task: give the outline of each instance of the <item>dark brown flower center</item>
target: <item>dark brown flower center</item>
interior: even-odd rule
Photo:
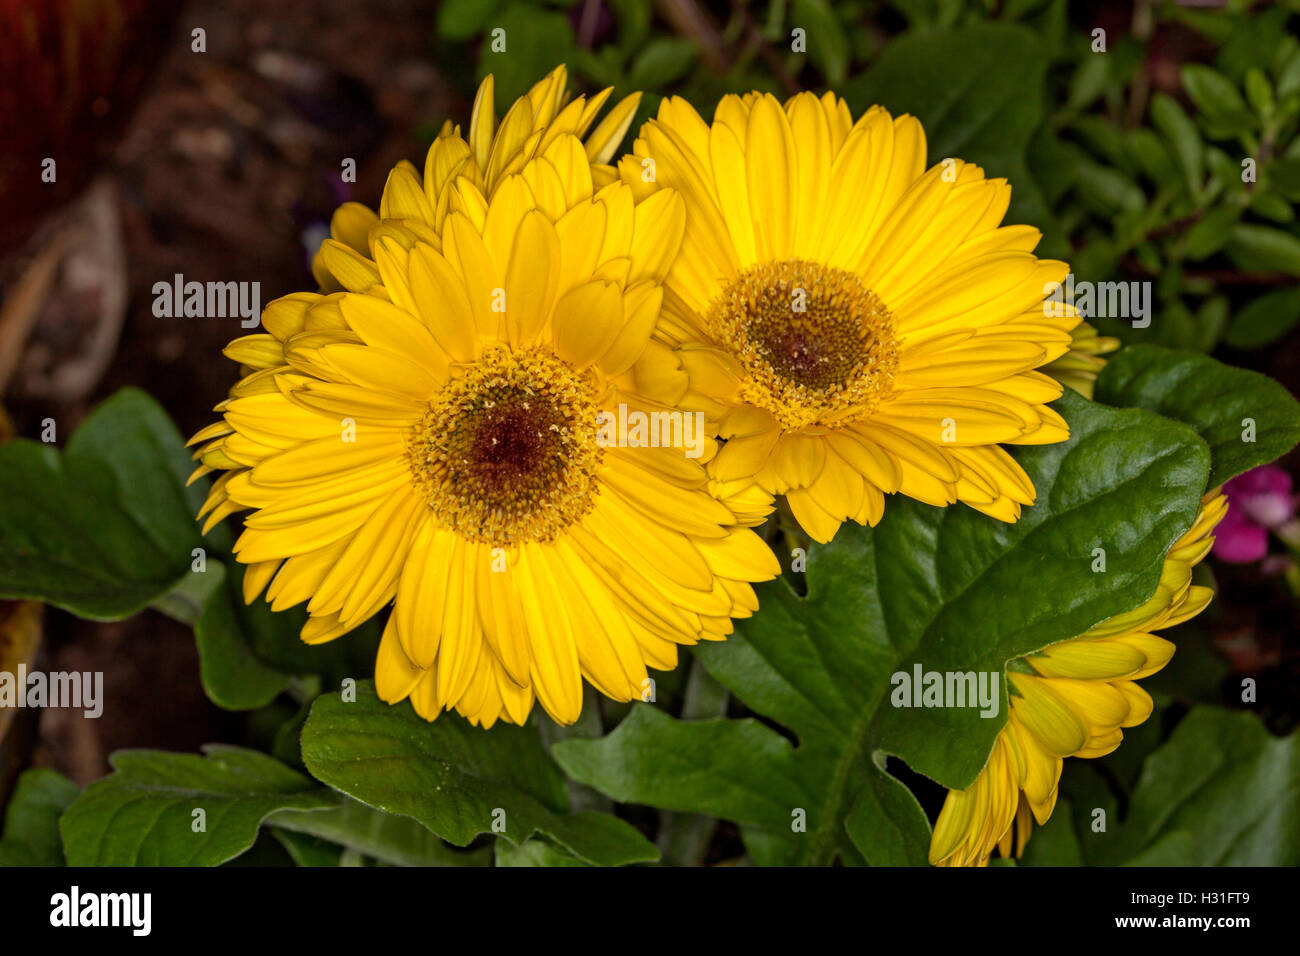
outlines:
[[[469,538],[494,545],[511,545],[527,541],[550,540],[583,517],[594,504],[597,471],[602,453],[596,439],[597,410],[588,385],[562,361],[541,348],[517,354],[501,349],[489,354],[443,391],[412,435],[409,448],[413,476],[442,525]]]
[[[757,265],[738,274],[711,306],[707,320],[711,334],[739,363],[746,372],[743,399],[771,411],[784,426],[794,428],[815,424],[831,426],[864,416],[890,391],[897,358],[894,322],[888,310],[854,273],[803,260],[786,260]]]

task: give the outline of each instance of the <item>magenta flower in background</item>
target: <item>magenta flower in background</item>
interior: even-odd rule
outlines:
[[[1227,514],[1216,530],[1214,554],[1225,562],[1248,563],[1260,560],[1267,554],[1269,533],[1282,528],[1294,519],[1298,500],[1292,495],[1292,479],[1289,473],[1274,465],[1265,465],[1251,470],[1227,482],[1223,489],[1230,503]]]

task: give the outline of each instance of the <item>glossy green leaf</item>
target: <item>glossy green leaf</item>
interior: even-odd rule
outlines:
[[[453,849],[414,819],[375,810],[355,800],[345,798],[340,806],[331,809],[307,811],[283,810],[273,814],[264,822],[275,828],[313,836],[346,847],[387,863],[405,866],[465,866],[486,865],[488,858],[487,850],[464,851]]]
[[[3,834],[0,838],[0,867],[17,866],[63,866],[65,861],[58,828],[59,817],[76,798],[80,791],[76,784],[51,769],[37,768],[25,771],[19,777],[6,809]]]
[[[1200,194],[1204,175],[1204,145],[1199,131],[1175,99],[1163,93],[1157,93],[1152,99],[1150,107],[1151,121],[1166,139],[1193,194]]]
[[[309,810],[338,806],[339,797],[265,754],[241,748],[214,744],[204,747],[204,756],[143,750],[119,751],[110,758],[114,773],[90,785],[63,815],[59,827],[70,866],[214,866],[236,857],[254,844],[262,820],[279,809]]]
[[[692,41],[666,37],[657,39],[646,45],[634,60],[628,76],[628,85],[634,89],[657,89],[675,82],[689,71],[696,57],[697,44]]]
[[[913,113],[924,125],[931,165],[949,156],[980,164],[989,177],[1006,177],[1014,186],[1007,222],[1032,224],[1046,230],[1051,227],[1043,200],[1027,169],[1025,149],[1041,118],[1045,64],[1040,41],[1030,29],[1014,24],[984,23],[944,32],[909,32],[891,42],[868,71],[845,85],[842,92],[856,116],[875,103],[884,106],[895,115]]]
[[[791,27],[804,29],[808,55],[821,71],[830,85],[843,84],[847,76],[850,50],[844,27],[829,0],[793,0],[791,11]]]
[[[590,865],[539,839],[531,839],[516,847],[508,841],[496,841],[495,846],[495,862],[497,866],[508,867],[581,867]]]
[[[1280,457],[1300,442],[1300,406],[1282,385],[1256,372],[1228,366],[1208,356],[1144,345],[1125,348],[1110,360],[1096,382],[1096,400],[1122,406],[1138,406],[1193,426],[1210,447],[1212,462],[1210,485],[1218,485],[1245,471]]]
[[[467,40],[485,31],[491,24],[500,6],[496,0],[446,0],[438,7],[437,26],[438,35],[445,40]]]
[[[1228,329],[1226,340],[1231,347],[1242,349],[1260,348],[1280,339],[1300,322],[1300,286],[1294,288],[1277,290],[1255,298],[1234,318]]]
[[[1246,269],[1273,270],[1300,277],[1300,239],[1283,229],[1250,224],[1239,224],[1230,231],[1225,250],[1237,264]]]
[[[536,729],[499,724],[487,732],[450,713],[429,724],[416,714],[407,702],[391,706],[378,699],[370,682],[359,683],[355,702],[333,693],[317,697],[302,733],[302,754],[309,771],[323,782],[376,809],[413,818],[450,843],[465,847],[480,833],[495,833],[518,845],[540,831],[583,860],[604,866],[655,860],[659,852],[629,824],[607,814],[592,812],[569,814],[564,779],[544,749]]]
[[[1228,79],[1210,67],[1195,63],[1182,66],[1180,74],[1185,90],[1201,112],[1212,115],[1247,111],[1247,105],[1237,87]]]
[[[721,816],[785,841],[795,862],[914,859],[922,836],[917,817],[873,762],[887,752],[948,787],[967,787],[982,767],[1006,714],[1004,667],[1009,660],[1081,633],[1100,620],[1138,605],[1154,591],[1164,553],[1195,517],[1208,469],[1208,450],[1189,428],[1140,410],[1113,411],[1068,393],[1057,405],[1073,429],[1070,441],[1015,452],[1036,486],[1039,501],[1014,524],[1001,524],[964,507],[936,508],[898,497],[888,501],[885,518],[875,530],[845,524],[830,544],[809,550],[805,597],[781,580],[760,588],[761,610],[724,643],[699,645],[694,655],[749,708],[791,730],[799,745],[757,719],[681,721],[642,703],[605,739],[558,742],[553,754],[570,775],[622,801]],[[975,707],[897,708],[890,687],[894,674],[913,674],[916,666],[927,672],[984,672],[998,677],[998,715],[984,719]],[[1091,571],[1098,546],[1106,550],[1106,573]],[[851,832],[844,826],[856,803]]]
[[[258,608],[245,605],[238,583],[228,577],[225,565],[214,561],[206,573],[214,578],[214,586],[194,624],[194,629],[200,657],[200,678],[206,694],[217,705],[231,710],[251,709],[266,705],[289,685],[289,675],[266,664],[255,653],[247,637],[249,623],[258,615]],[[289,620],[290,615],[280,615],[276,623]]]
[[[206,547],[194,519],[206,491],[201,486],[184,487],[193,465],[172,422],[154,401],[136,389],[124,389],[95,410],[74,434],[61,455],[54,446],[19,438],[0,447],[0,597],[37,599],[94,620],[117,620],[138,612],[160,598],[190,573],[193,549]]]
[[[1197,707],[1182,720],[1168,740],[1147,756],[1122,820],[1113,806],[1103,806],[1104,798],[1080,799],[1058,808],[1049,824],[1030,841],[1026,862],[1051,865],[1226,866],[1296,866],[1300,861],[1300,734],[1274,738],[1254,714],[1211,707]],[[1108,811],[1105,831],[1093,825],[1096,805]]]
[[[356,661],[373,661],[374,627],[328,647],[307,647],[297,637],[303,618],[301,610],[272,614],[262,601],[247,607],[241,593],[243,569],[230,555],[231,533],[221,525],[203,537],[195,517],[207,493],[207,480],[185,487],[194,465],[179,433],[161,407],[145,393],[128,387],[107,400],[84,421],[61,454],[52,446],[20,439],[0,447],[0,597],[37,599],[94,620],[118,620],[151,606],[195,628],[203,687],[215,704],[230,709],[250,709],[267,703],[286,687],[293,673],[357,674]]]
[[[878,772],[867,774],[867,781],[845,823],[850,838],[869,864],[875,866],[923,866],[927,864],[931,830],[927,817],[915,797],[906,786],[888,773],[881,754],[872,756]]]

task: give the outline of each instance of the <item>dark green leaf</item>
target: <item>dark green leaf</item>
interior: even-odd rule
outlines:
[[[882,755],[878,754],[872,758],[878,772],[867,775],[867,782],[845,823],[848,834],[867,862],[874,866],[923,866],[927,864],[931,829],[925,813],[908,788],[886,772]]]
[[[234,710],[251,709],[267,704],[289,685],[289,675],[270,666],[257,657],[249,643],[246,629],[251,619],[271,616],[264,604],[252,607],[245,605],[238,582],[228,579],[225,566],[215,561],[206,573],[218,581],[194,626],[200,661],[200,678],[207,696],[220,707]],[[277,619],[288,620],[290,615],[279,615]],[[236,566],[238,574],[242,575],[242,566]]]
[[[1235,348],[1245,349],[1258,348],[1278,340],[1300,322],[1300,287],[1270,292],[1255,299],[1238,314],[1229,327],[1226,338],[1228,344]]]
[[[1059,805],[1050,823],[1030,841],[1027,862],[1064,865],[1079,861],[1094,865],[1183,866],[1294,866],[1300,863],[1300,733],[1279,739],[1270,735],[1256,715],[1213,707],[1196,707],[1179,724],[1167,742],[1147,756],[1122,823],[1102,799],[1075,799],[1076,814]],[[1094,805],[1108,812],[1106,830],[1091,825]]]
[[[1245,89],[1251,105],[1259,114],[1266,116],[1272,113],[1276,104],[1272,89],[1265,74],[1257,68],[1253,67],[1247,71],[1245,78]]]
[[[1142,210],[1146,205],[1146,197],[1142,190],[1128,177],[1116,170],[1092,161],[1080,161],[1077,166],[1078,172],[1077,187],[1082,198],[1089,200],[1102,214],[1113,214],[1125,211],[1131,212]]]
[[[516,0],[508,5],[495,16],[483,41],[479,61],[479,79],[490,73],[494,74],[496,102],[504,107],[512,103],[553,68],[572,59],[577,47],[569,23],[564,13]],[[495,38],[491,35],[498,28],[505,32],[499,37],[505,44],[504,50],[493,49]]]
[[[59,817],[77,797],[80,788],[53,770],[38,768],[28,770],[20,775],[6,810],[3,835],[0,839],[0,866],[64,866],[64,857],[58,826]]]
[[[650,42],[635,59],[628,76],[628,85],[635,89],[660,89],[678,80],[688,72],[696,56],[697,46],[694,41],[664,37]]]
[[[1098,379],[1095,393],[1097,400],[1121,406],[1139,406],[1192,426],[1210,446],[1212,465],[1209,484],[1216,486],[1247,470],[1282,456],[1300,441],[1300,405],[1280,384],[1258,373],[1229,366],[1207,356],[1143,345],[1127,347],[1110,360]],[[1247,419],[1253,422],[1253,441],[1249,437]]]
[[[142,750],[120,751],[109,758],[115,772],[89,786],[61,817],[60,830],[70,866],[214,866],[236,857],[254,844],[262,820],[279,809],[309,810],[337,806],[339,797],[263,753],[214,743],[204,748],[205,756]],[[196,833],[201,819],[204,829]]]
[[[1164,93],[1157,93],[1151,100],[1150,113],[1152,122],[1166,139],[1193,194],[1200,194],[1204,172],[1204,147],[1200,132],[1175,100]]]
[[[115,620],[132,615],[161,597],[190,573],[193,549],[206,547],[193,518],[205,496],[202,486],[184,487],[193,466],[177,431],[161,408],[141,391],[125,388],[90,414],[60,455],[53,446],[20,438],[0,447],[0,597],[37,599],[94,620]]]
[[[344,850],[341,846],[301,833],[276,829],[271,831],[272,836],[281,844],[298,867],[335,867],[340,866]]]
[[[417,716],[407,702],[391,707],[378,699],[370,682],[361,682],[354,702],[345,701],[339,693],[317,697],[302,733],[303,758],[313,776],[375,809],[413,818],[452,844],[466,847],[479,833],[497,833],[519,846],[535,832],[543,832],[578,857],[595,864],[614,865],[658,859],[658,851],[631,826],[614,817],[599,813],[566,814],[568,799],[563,778],[542,745],[536,729],[499,725],[487,732],[452,714],[430,723]]]
[[[1210,67],[1200,64],[1194,63],[1183,66],[1180,72],[1184,87],[1199,110],[1211,116],[1235,112],[1246,112],[1247,105],[1237,88],[1231,81]]]
[[[806,30],[807,53],[831,85],[841,85],[846,79],[849,60],[849,46],[847,36],[838,16],[829,0],[793,0],[790,25]]]
[[[285,687],[291,674],[357,672],[349,663],[354,653],[373,660],[374,628],[362,629],[362,636],[324,648],[308,648],[297,637],[302,611],[272,614],[263,601],[247,607],[240,592],[243,569],[230,555],[231,534],[222,526],[201,537],[195,516],[206,495],[206,481],[184,485],[194,465],[178,432],[164,411],[145,392],[123,388],[88,417],[60,455],[54,447],[20,439],[0,447],[0,596],[39,599],[86,618],[116,621],[151,605],[195,628],[205,691],[216,704],[233,710],[264,705]]]
[[[516,847],[508,841],[496,841],[495,846],[495,861],[497,866],[510,867],[581,867],[590,865],[539,839],[531,839]]]
[[[274,813],[265,822],[272,827],[311,835],[349,848],[384,862],[404,866],[448,866],[487,865],[487,850],[463,851],[453,849],[414,819],[373,809],[355,800],[344,799],[342,805],[331,809],[309,811],[285,810]]]
[[[1240,207],[1235,205],[1222,205],[1213,209],[1203,218],[1191,227],[1183,237],[1184,251],[1188,259],[1201,260],[1219,251],[1227,239],[1229,232],[1241,217],[1242,211]]]
[[[1007,177],[1014,187],[1007,222],[1031,223],[1047,231],[1051,226],[1041,195],[1030,177],[1025,160],[1026,146],[1041,120],[1043,83],[1046,65],[1039,40],[1031,30],[1015,24],[985,23],[951,31],[907,33],[890,43],[869,71],[845,85],[843,93],[856,115],[875,103],[886,107],[895,115],[906,112],[917,116],[925,127],[931,164],[951,156],[980,164],[990,177]]]
[[[496,0],[445,0],[438,9],[437,24],[438,35],[445,40],[467,40],[485,31],[493,19],[500,5]]]
[[[1266,226],[1239,224],[1230,232],[1226,248],[1230,257],[1242,268],[1280,271],[1300,278],[1300,239],[1281,229]]]
[[[1285,197],[1292,200],[1300,200],[1300,159],[1279,159],[1267,167],[1269,184]]]
[[[1094,54],[1081,58],[1070,80],[1066,108],[1072,110],[1081,110],[1095,102],[1105,91],[1112,81],[1110,70],[1111,59],[1103,54]]]

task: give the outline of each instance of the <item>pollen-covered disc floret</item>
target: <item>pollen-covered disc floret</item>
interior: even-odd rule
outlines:
[[[527,541],[550,541],[589,512],[593,506],[602,451],[596,439],[597,410],[590,385],[546,349],[533,349],[516,355],[501,347],[486,355],[464,376],[447,387],[413,431],[409,447],[412,476],[441,524],[470,539],[494,545],[514,545]]]
[[[783,427],[795,429],[808,425],[834,426],[868,416],[879,401],[890,393],[897,356],[894,326],[888,310],[854,273],[802,259],[765,263],[739,272],[712,304],[706,321],[713,337],[737,359],[746,373],[740,394],[747,401],[770,412]]]

